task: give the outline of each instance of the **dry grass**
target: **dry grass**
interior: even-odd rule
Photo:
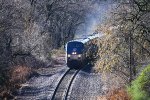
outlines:
[[[30,75],[32,71],[30,70],[32,69],[26,66],[15,66],[17,67],[13,67],[10,71],[10,82],[13,83],[22,83],[26,81]]]
[[[65,63],[63,61],[65,57],[65,50],[61,48],[62,49],[55,49],[50,52],[51,61],[51,65],[49,66],[54,67],[54,65],[61,65]]]
[[[131,100],[131,99],[127,93],[127,91],[125,89],[121,88],[122,89],[117,89],[111,90],[108,94],[108,98],[107,96],[108,100]]]
[[[131,99],[127,92],[124,88],[120,88],[118,89],[114,89],[109,91],[106,95],[99,97],[98,96],[98,100],[131,100]]]
[[[15,90],[20,88],[22,83],[26,82],[27,78],[28,79],[32,72],[31,68],[30,68],[26,66],[13,66],[9,71],[7,74],[8,74],[9,78],[10,79],[6,80],[6,84],[3,86],[1,91],[0,92],[0,99],[7,100],[11,100],[15,98],[15,97],[16,96],[12,95],[13,91],[15,91]]]
[[[51,51],[50,54],[51,58],[54,58],[60,56],[64,56],[65,52],[64,50],[60,49],[55,49]]]

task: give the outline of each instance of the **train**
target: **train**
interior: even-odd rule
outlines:
[[[95,58],[97,56],[98,48],[97,42],[99,37],[99,34],[98,33],[94,33],[90,35],[89,35],[79,38],[72,40],[66,43],[65,50],[66,48],[66,63],[69,68],[75,68],[73,69],[80,68],[88,62]]]

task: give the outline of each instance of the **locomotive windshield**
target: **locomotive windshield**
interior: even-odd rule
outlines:
[[[81,54],[84,48],[84,44],[80,42],[74,42],[76,41],[72,42],[69,42],[67,46],[67,53],[70,54],[73,52],[78,52],[76,53]]]

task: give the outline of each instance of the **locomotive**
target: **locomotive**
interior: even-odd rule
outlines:
[[[66,62],[68,67],[71,68],[79,68],[83,65],[85,64],[90,60],[91,60],[96,56],[98,51],[97,40],[99,38],[99,34],[97,33],[93,33],[93,34],[86,37],[77,39],[67,42],[65,48],[66,46]]]

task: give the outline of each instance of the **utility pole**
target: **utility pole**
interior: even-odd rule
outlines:
[[[131,82],[133,79],[133,74],[135,77],[136,73],[136,69],[134,64],[134,60],[133,47],[134,43],[133,42],[133,37],[132,30],[129,35],[129,65],[130,73],[130,77],[129,81]]]
[[[131,35],[132,35],[130,31],[129,38],[129,65],[130,73],[129,82],[133,81],[132,80],[132,46]]]

